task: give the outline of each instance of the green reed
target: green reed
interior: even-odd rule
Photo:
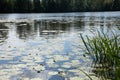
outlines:
[[[87,53],[91,54],[94,60],[93,59],[94,64],[94,68],[96,68],[92,71],[94,72],[98,75],[96,76],[101,76],[101,78],[103,77],[107,79],[118,80],[120,80],[120,36],[116,35],[118,34],[111,33],[113,34],[109,36],[103,32],[101,34],[98,30],[97,35],[98,36],[96,36],[92,38],[91,38],[88,36],[87,35],[85,39],[82,35],[81,33],[80,35],[82,40],[85,46]]]

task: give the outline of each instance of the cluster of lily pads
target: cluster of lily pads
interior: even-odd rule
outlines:
[[[85,72],[92,75],[93,73],[89,71],[91,71],[91,67],[90,65],[92,61],[89,56],[83,56],[83,54],[82,49],[78,48],[79,46],[78,42],[80,42],[80,38],[78,36],[74,36],[74,38],[70,36],[66,37],[68,38],[62,38],[50,39],[45,42],[43,42],[40,44],[39,43],[36,39],[36,41],[29,41],[24,43],[28,45],[27,46],[21,47],[9,47],[5,50],[1,48],[0,57],[1,64],[0,67],[0,80],[55,80],[56,77],[62,80],[66,79],[67,80],[79,80],[90,79],[80,70],[84,70],[84,72]],[[32,44],[36,44],[38,43],[39,45],[30,45]],[[93,76],[93,78],[98,79],[97,77]],[[67,43],[71,44],[68,47]],[[3,46],[4,48],[4,45]],[[6,48],[6,45],[5,46]]]

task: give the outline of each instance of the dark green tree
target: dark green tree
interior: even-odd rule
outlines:
[[[60,10],[58,11],[63,12],[70,12],[70,7],[71,9],[70,5],[71,7],[70,2],[70,0],[60,0],[60,5],[59,3]]]
[[[113,0],[113,3],[112,10],[116,11],[114,10],[120,11],[120,0]]]
[[[6,2],[7,6],[7,10],[10,14],[11,11],[13,14],[14,10],[14,6],[15,0],[7,0],[7,4]]]
[[[34,4],[33,8],[34,6],[33,11],[38,13],[43,11],[42,4],[41,6],[41,1],[39,0],[33,0],[33,6]]]
[[[112,8],[113,0],[104,0],[104,4],[103,7],[104,5],[103,11],[110,11]]]
[[[46,12],[47,11],[48,1],[49,0],[42,0],[41,3],[42,1],[43,11],[44,12]]]
[[[23,13],[30,12],[31,12],[32,6],[31,1],[29,0],[16,0],[15,3],[15,7],[14,5],[15,12]]]
[[[46,12],[57,12],[57,6],[55,0],[48,0],[46,8]]]
[[[45,12],[74,12],[89,11],[120,11],[120,0],[0,0],[0,13],[9,13],[13,12],[20,13],[27,13],[34,12],[38,13]]]
[[[76,0],[74,7],[75,6],[76,6],[76,10],[75,11],[81,12],[79,11],[84,11],[84,0]]]
[[[0,12],[3,13],[7,12],[7,1],[5,0],[0,0]]]

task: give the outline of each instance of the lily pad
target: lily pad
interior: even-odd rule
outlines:
[[[32,78],[34,79],[29,79],[32,80],[43,80],[40,78]]]
[[[41,65],[36,65],[38,66],[33,66],[33,68],[37,71],[41,71],[45,70],[45,66]]]
[[[70,80],[86,80],[84,78],[76,77],[71,77]]]
[[[54,57],[55,61],[60,61],[69,60],[69,56],[56,55]]]
[[[70,65],[63,64],[62,67],[66,68],[70,68],[72,66]]]
[[[47,73],[50,75],[57,75],[59,73],[55,71],[51,71]]]
[[[31,80],[28,78],[24,78],[21,80]]]

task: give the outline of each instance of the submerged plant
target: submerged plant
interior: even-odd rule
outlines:
[[[118,30],[120,30],[120,26],[119,25]]]
[[[100,33],[98,30],[97,36],[96,36],[92,38],[91,38],[88,36],[85,37],[87,38],[83,38],[82,34],[80,34],[82,40],[84,44],[87,51],[87,53],[91,54],[93,58],[94,66],[95,69],[93,71],[99,76],[101,76],[101,79],[103,77],[107,79],[118,80],[120,79],[120,36],[116,34],[112,33],[112,35],[110,35],[110,36],[104,33],[105,32]]]

